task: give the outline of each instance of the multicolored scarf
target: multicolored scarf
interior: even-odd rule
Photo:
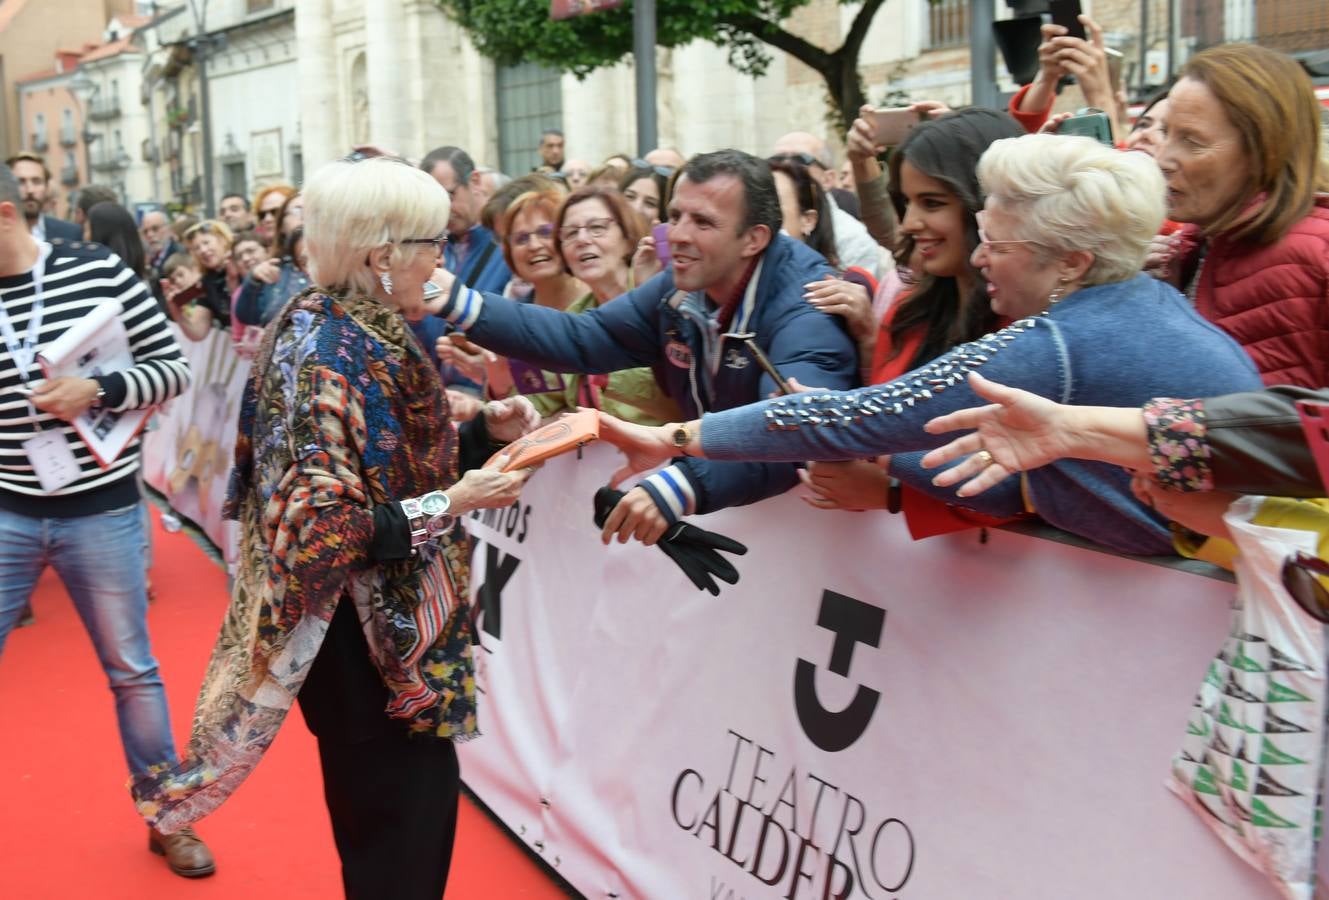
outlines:
[[[405,561],[375,562],[368,557],[374,530],[373,507],[449,486],[457,478],[457,446],[439,377],[399,314],[368,297],[337,297],[312,289],[294,298],[267,330],[244,394],[227,513],[242,526],[239,566],[232,597],[199,694],[189,748],[183,761],[153,772],[130,784],[137,807],[150,824],[170,833],[215,810],[251,772],[274,739],[321,646],[337,604],[345,595],[354,603],[375,665],[391,693],[387,714],[407,721],[412,732],[450,740],[476,733],[474,675],[466,601],[468,576],[464,538],[438,541]]]

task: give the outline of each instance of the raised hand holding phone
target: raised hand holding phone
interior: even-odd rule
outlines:
[[[923,119],[920,113],[910,106],[901,108],[873,109],[865,116],[872,123],[872,141],[876,146],[893,147],[902,143],[912,129],[918,125]]]

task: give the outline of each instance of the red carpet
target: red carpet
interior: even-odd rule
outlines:
[[[316,746],[295,709],[262,765],[221,810],[198,826],[219,861],[216,875],[192,882],[177,877],[146,850],[146,831],[123,786],[127,776],[116,729],[112,699],[89,642],[60,582],[48,569],[34,597],[37,625],[12,632],[0,663],[0,877],[0,898],[97,898],[101,900],[172,898],[246,900],[340,897],[339,869],[321,793]],[[179,747],[187,736],[193,703],[226,601],[224,575],[184,533],[164,533],[155,513],[153,584],[157,594],[149,622],[167,690]],[[565,896],[507,835],[464,797],[447,899],[489,898],[557,898]]]

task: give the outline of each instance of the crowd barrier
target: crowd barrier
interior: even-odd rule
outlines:
[[[591,495],[620,463],[611,448],[592,446],[582,459],[560,457],[537,474],[516,505],[467,518],[475,543],[472,577],[482,740],[459,745],[465,783],[548,865],[588,898],[962,898],[1275,897],[1274,888],[1234,856],[1164,784],[1196,690],[1227,629],[1231,584],[1176,565],[1158,565],[1005,529],[911,541],[901,521],[886,514],[815,511],[790,495],[698,520],[750,546],[736,562],[743,579],[717,597],[697,591],[659,550],[636,544],[602,546],[592,520]],[[233,544],[218,515],[243,371],[222,334],[188,347],[196,386],[164,411],[144,451],[147,480],[226,551]]]
[[[191,367],[192,381],[190,389],[161,407],[144,437],[142,448],[143,477],[148,485],[163,495],[172,508],[198,526],[218,548],[229,565],[236,558],[236,523],[223,520],[221,512],[234,453],[239,406],[250,363],[236,353],[229,332],[213,328],[206,339],[197,342],[187,339],[175,324],[170,325]]]

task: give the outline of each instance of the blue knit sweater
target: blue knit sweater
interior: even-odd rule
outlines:
[[[1258,389],[1262,383],[1252,362],[1239,345],[1196,313],[1181,294],[1162,283],[1141,275],[1126,281],[1079,290],[1044,312],[958,348],[893,382],[850,391],[795,395],[704,416],[701,435],[704,453],[711,459],[784,460],[834,460],[892,454],[891,473],[911,486],[954,501],[954,494],[931,486],[934,473],[918,466],[921,453],[947,442],[955,435],[930,435],[923,431],[924,423],[935,416],[986,403],[967,386],[966,373],[976,369],[992,380],[1068,404],[1137,407],[1154,397],[1192,398]],[[1061,460],[1027,473],[1024,497],[1019,479],[1009,479],[996,489],[962,502],[973,508],[994,515],[1015,515],[1029,504],[1049,523],[1125,553],[1170,554],[1173,547],[1164,521],[1130,495],[1128,473],[1116,466],[1073,460]]]

